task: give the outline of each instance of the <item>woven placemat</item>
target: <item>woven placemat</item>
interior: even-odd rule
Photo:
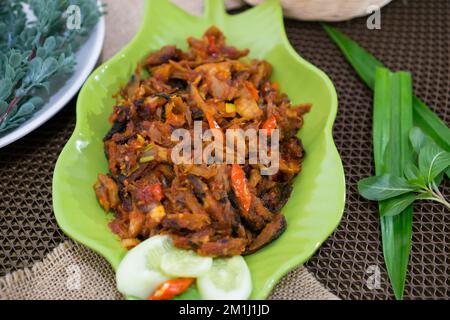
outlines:
[[[379,239],[379,229],[376,206],[359,197],[356,190],[356,183],[360,178],[372,174],[371,141],[371,92],[361,82],[317,23],[308,23],[286,20],[286,28],[290,41],[302,56],[326,72],[334,82],[339,95],[339,109],[334,132],[335,139],[345,167],[347,183],[347,204],[343,219],[338,228],[306,265],[325,286],[340,297],[346,299],[381,299],[392,298],[384,266]],[[42,259],[57,246],[67,239],[57,226],[53,216],[51,198],[51,184],[54,165],[64,144],[70,136],[75,124],[75,103],[73,100],[56,116],[31,134],[7,147],[0,149],[0,275],[29,266]],[[416,94],[434,109],[446,122],[450,123],[450,40],[448,15],[450,11],[450,3],[445,0],[422,0],[408,1],[397,0],[382,10],[382,30],[367,30],[364,17],[335,25],[379,57],[385,64],[394,69],[412,70]],[[438,205],[426,203],[415,206],[413,250],[404,298],[448,298],[450,294],[449,274],[450,214]],[[378,268],[381,273],[380,286],[368,286],[367,281],[373,278],[371,273]],[[447,180],[443,189],[445,195],[450,195],[450,185]]]

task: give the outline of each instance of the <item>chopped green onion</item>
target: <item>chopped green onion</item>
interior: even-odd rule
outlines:
[[[143,156],[145,157],[141,157],[139,160],[140,164],[141,163],[149,162],[154,160],[154,156]]]
[[[139,160],[140,163],[143,163],[148,162],[154,160],[154,145],[151,143],[150,142],[143,150],[142,156]]]
[[[143,151],[144,153],[147,152],[151,151],[154,147],[153,143],[149,143],[151,144],[146,145]]]

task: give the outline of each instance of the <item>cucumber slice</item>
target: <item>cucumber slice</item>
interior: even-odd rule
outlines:
[[[129,251],[122,260],[118,267],[116,274],[116,281],[118,290],[123,294],[133,296],[144,299],[148,298],[156,289],[160,284],[170,279],[167,275],[163,274],[159,266],[163,255],[167,252],[174,249],[169,236],[154,236],[144,241]]]
[[[202,257],[196,254],[194,251],[188,250],[173,249],[162,256],[161,261],[161,270],[166,274],[170,276],[177,277],[197,277],[202,275],[206,273],[211,267],[213,263],[213,259],[210,257]]]
[[[234,256],[234,257],[222,259],[214,259],[211,269],[205,274],[197,278],[197,285],[203,299],[210,300],[241,300],[248,299],[252,290],[252,285],[250,272],[244,259],[240,256]]]

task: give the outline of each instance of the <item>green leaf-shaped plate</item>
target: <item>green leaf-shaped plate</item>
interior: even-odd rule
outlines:
[[[242,48],[250,48],[250,57],[268,60],[274,66],[273,79],[279,82],[281,90],[287,93],[294,103],[309,102],[313,104],[311,112],[306,115],[304,126],[299,134],[307,151],[301,174],[295,180],[293,193],[283,210],[288,223],[287,231],[277,240],[256,253],[245,257],[251,271],[253,283],[252,299],[266,299],[277,280],[296,266],[305,262],[334,230],[342,216],[345,199],[345,182],[342,164],[332,138],[332,128],[337,109],[337,97],[332,82],[324,73],[297,55],[285,35],[281,8],[277,1],[271,0],[237,15],[226,15],[222,1],[207,0],[204,17],[191,16],[166,0],[147,0],[144,21],[140,30],[128,46],[96,70],[84,84],[77,101],[77,124],[72,136],[64,148],[56,164],[53,181],[53,202],[56,219],[62,230],[71,237],[101,254],[116,268],[126,251],[121,246],[118,239],[108,228],[107,224],[112,218],[112,214],[106,215],[98,204],[92,187],[96,180],[97,173],[108,171],[107,162],[104,155],[102,138],[111,127],[107,120],[114,103],[112,96],[130,77],[135,67],[150,51],[159,49],[163,45],[174,44],[185,50],[187,37],[192,36],[200,37],[207,28],[214,24],[223,31],[229,44]]]

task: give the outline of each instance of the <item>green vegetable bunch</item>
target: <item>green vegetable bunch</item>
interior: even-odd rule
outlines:
[[[103,12],[95,0],[3,0],[0,9],[0,135],[19,126],[44,104],[45,94],[49,95],[50,83],[56,78],[64,77],[73,71],[75,64],[74,52],[81,44],[83,39],[96,24]],[[71,27],[66,19],[78,19],[79,23]],[[26,17],[25,7],[35,16],[31,19]],[[76,11],[69,11],[70,8],[76,8]],[[79,13],[78,17],[70,16]]]
[[[359,184],[359,192],[368,199],[379,201],[380,224],[384,258],[390,281],[396,298],[402,300],[411,246],[412,230],[413,201],[422,199],[435,200],[450,209],[450,205],[438,188],[445,174],[450,177],[450,128],[423,102],[413,94],[411,75],[407,72],[392,72],[384,67],[380,61],[348,37],[327,25],[323,25],[326,32],[339,48],[360,77],[374,92],[373,127],[373,150],[376,176],[363,179]]]
[[[450,152],[447,152],[438,146],[418,128],[414,127],[411,131],[410,136],[411,143],[416,153],[416,161],[418,165],[412,163],[406,166],[404,172],[404,176],[396,176],[387,174],[383,175],[366,178],[359,182],[358,187],[360,194],[367,199],[377,201],[385,201],[385,209],[381,213],[385,216],[394,216],[399,214],[416,200],[430,200],[439,202],[450,209],[450,203],[447,201],[438,188],[442,181],[445,171],[449,174],[450,160]]]

